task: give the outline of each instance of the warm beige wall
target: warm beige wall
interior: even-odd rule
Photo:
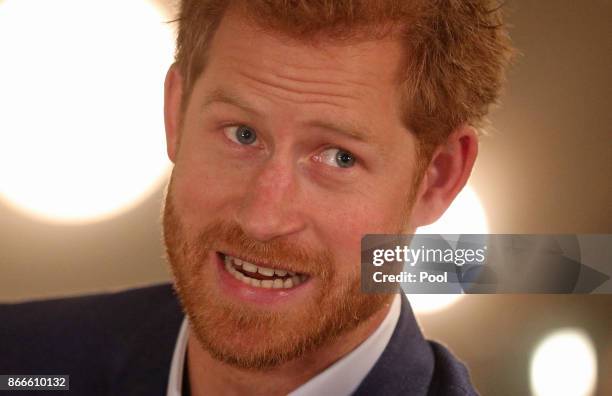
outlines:
[[[612,80],[610,72],[612,63],[612,31],[610,21],[612,17],[612,2],[602,0],[576,1],[514,1],[508,2],[513,40],[523,54],[512,71],[502,107],[493,116],[495,130],[492,136],[483,140],[474,178],[474,183],[489,213],[493,232],[584,233],[612,233],[612,111]]]

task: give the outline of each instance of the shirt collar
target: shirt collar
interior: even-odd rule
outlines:
[[[389,311],[383,321],[375,331],[355,349],[290,393],[289,396],[334,395],[348,395],[355,391],[366,376],[374,366],[388,344],[397,324],[400,314],[401,299],[398,293],[394,298]],[[188,336],[188,322],[185,316],[180,329],[174,351],[170,369],[167,391],[167,396],[181,396],[183,374]]]
[[[186,316],[182,322],[178,335],[174,350],[170,368],[168,385],[166,395],[169,396],[182,396],[182,383],[184,366],[188,337],[188,322]]]

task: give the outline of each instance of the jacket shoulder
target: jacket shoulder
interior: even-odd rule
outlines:
[[[170,284],[163,284],[154,286],[117,292],[27,302],[11,304],[0,304],[0,316],[4,325],[0,328],[2,344],[6,344],[5,340],[33,337],[50,338],[65,338],[85,332],[90,335],[99,334],[110,332],[117,334],[129,329],[134,323],[139,321],[161,306],[177,304]]]
[[[116,372],[136,343],[146,343],[148,334],[153,334],[150,328],[158,328],[166,335],[178,330],[182,315],[177,299],[170,284],[148,287],[120,292],[11,304],[0,304],[0,371],[4,374],[71,374],[71,388],[74,381],[87,380],[94,389],[105,389],[110,385],[102,383],[110,378],[112,372]]]

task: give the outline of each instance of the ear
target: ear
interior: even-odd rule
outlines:
[[[436,149],[422,179],[412,212],[411,221],[411,229],[433,223],[443,214],[467,182],[472,170],[478,151],[478,138],[475,129],[467,125],[463,125],[452,132],[447,141]]]
[[[183,79],[176,64],[173,64],[169,69],[166,75],[164,87],[164,118],[166,135],[167,151],[167,155],[174,164],[178,148],[181,120],[181,106]]]

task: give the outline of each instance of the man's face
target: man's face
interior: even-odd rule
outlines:
[[[169,261],[174,272],[177,289],[199,342],[216,358],[241,367],[260,368],[273,367],[321,346],[355,327],[383,307],[389,296],[362,295],[359,290],[360,240],[367,233],[399,233],[407,223],[415,173],[415,139],[400,122],[395,74],[400,62],[400,43],[389,40],[347,44],[329,43],[310,45],[258,30],[237,14],[225,16],[210,47],[208,66],[196,82],[186,109],[164,214],[164,231]]]

